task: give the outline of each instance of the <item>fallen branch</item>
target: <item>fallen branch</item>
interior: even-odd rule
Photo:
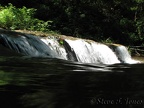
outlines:
[[[140,49],[132,48],[130,48],[128,49],[140,51],[144,51],[144,50]]]

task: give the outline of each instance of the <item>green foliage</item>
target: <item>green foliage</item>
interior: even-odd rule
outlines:
[[[144,11],[143,13],[144,7],[144,0],[108,0],[110,1],[104,0],[41,0],[32,1],[24,0],[26,1],[21,1],[26,5],[25,9],[24,6],[21,10],[20,8],[16,8],[13,6],[3,7],[1,8],[0,17],[3,16],[0,18],[0,22],[4,23],[0,25],[1,27],[13,29],[20,29],[20,27],[24,29],[35,30],[45,31],[48,29],[53,30],[65,35],[69,35],[77,37],[92,39],[97,41],[104,40],[109,42],[111,40],[116,41],[119,43],[127,45],[131,44],[136,45],[141,45],[144,41]],[[15,1],[11,1],[11,3],[15,3],[18,7],[22,7],[22,4],[18,2],[22,0],[13,0]],[[38,19],[33,18],[34,13],[36,13],[35,15]],[[24,16],[21,21],[19,17]],[[26,7],[32,7],[34,8],[27,9]],[[15,21],[13,17],[17,17],[15,19]],[[17,15],[19,13],[22,15]],[[26,3],[29,2],[29,4]],[[51,21],[46,21],[49,20]]]
[[[9,6],[1,7],[0,12],[0,27],[8,29],[13,29],[11,30],[18,29],[33,30],[42,31],[46,31],[50,30],[48,29],[50,25],[50,23],[53,21],[47,21],[45,22],[36,18],[34,18],[34,15],[36,11],[36,9],[32,8],[27,8],[25,7],[21,8],[17,8],[11,4],[7,5]]]
[[[61,41],[59,42],[62,46],[64,44],[63,40],[60,40]]]
[[[60,45],[64,45],[64,41],[60,36],[58,40],[58,41]]]

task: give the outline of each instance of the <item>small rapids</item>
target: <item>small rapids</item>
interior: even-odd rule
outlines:
[[[15,34],[0,33],[0,45],[20,54],[27,56],[36,57],[41,57],[58,58],[66,60],[75,61],[83,63],[93,63],[106,64],[125,63],[138,63],[138,61],[133,60],[131,57],[131,56],[125,46],[121,45],[114,45],[116,44],[107,45],[100,43],[92,41],[90,41],[82,39],[73,39],[65,38],[62,40],[62,44],[60,44],[59,40],[60,39],[54,36],[42,37],[26,34],[18,34],[18,36]]]

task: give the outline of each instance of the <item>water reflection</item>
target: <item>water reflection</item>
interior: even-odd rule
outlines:
[[[30,58],[12,57],[7,58],[1,57],[0,60],[0,108],[143,108],[144,106],[144,73],[143,75],[144,64],[122,64],[108,65],[84,64],[61,60],[55,59]]]

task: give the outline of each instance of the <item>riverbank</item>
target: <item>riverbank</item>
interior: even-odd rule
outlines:
[[[144,56],[133,56],[131,57],[135,60],[141,61],[139,62],[144,63]]]

